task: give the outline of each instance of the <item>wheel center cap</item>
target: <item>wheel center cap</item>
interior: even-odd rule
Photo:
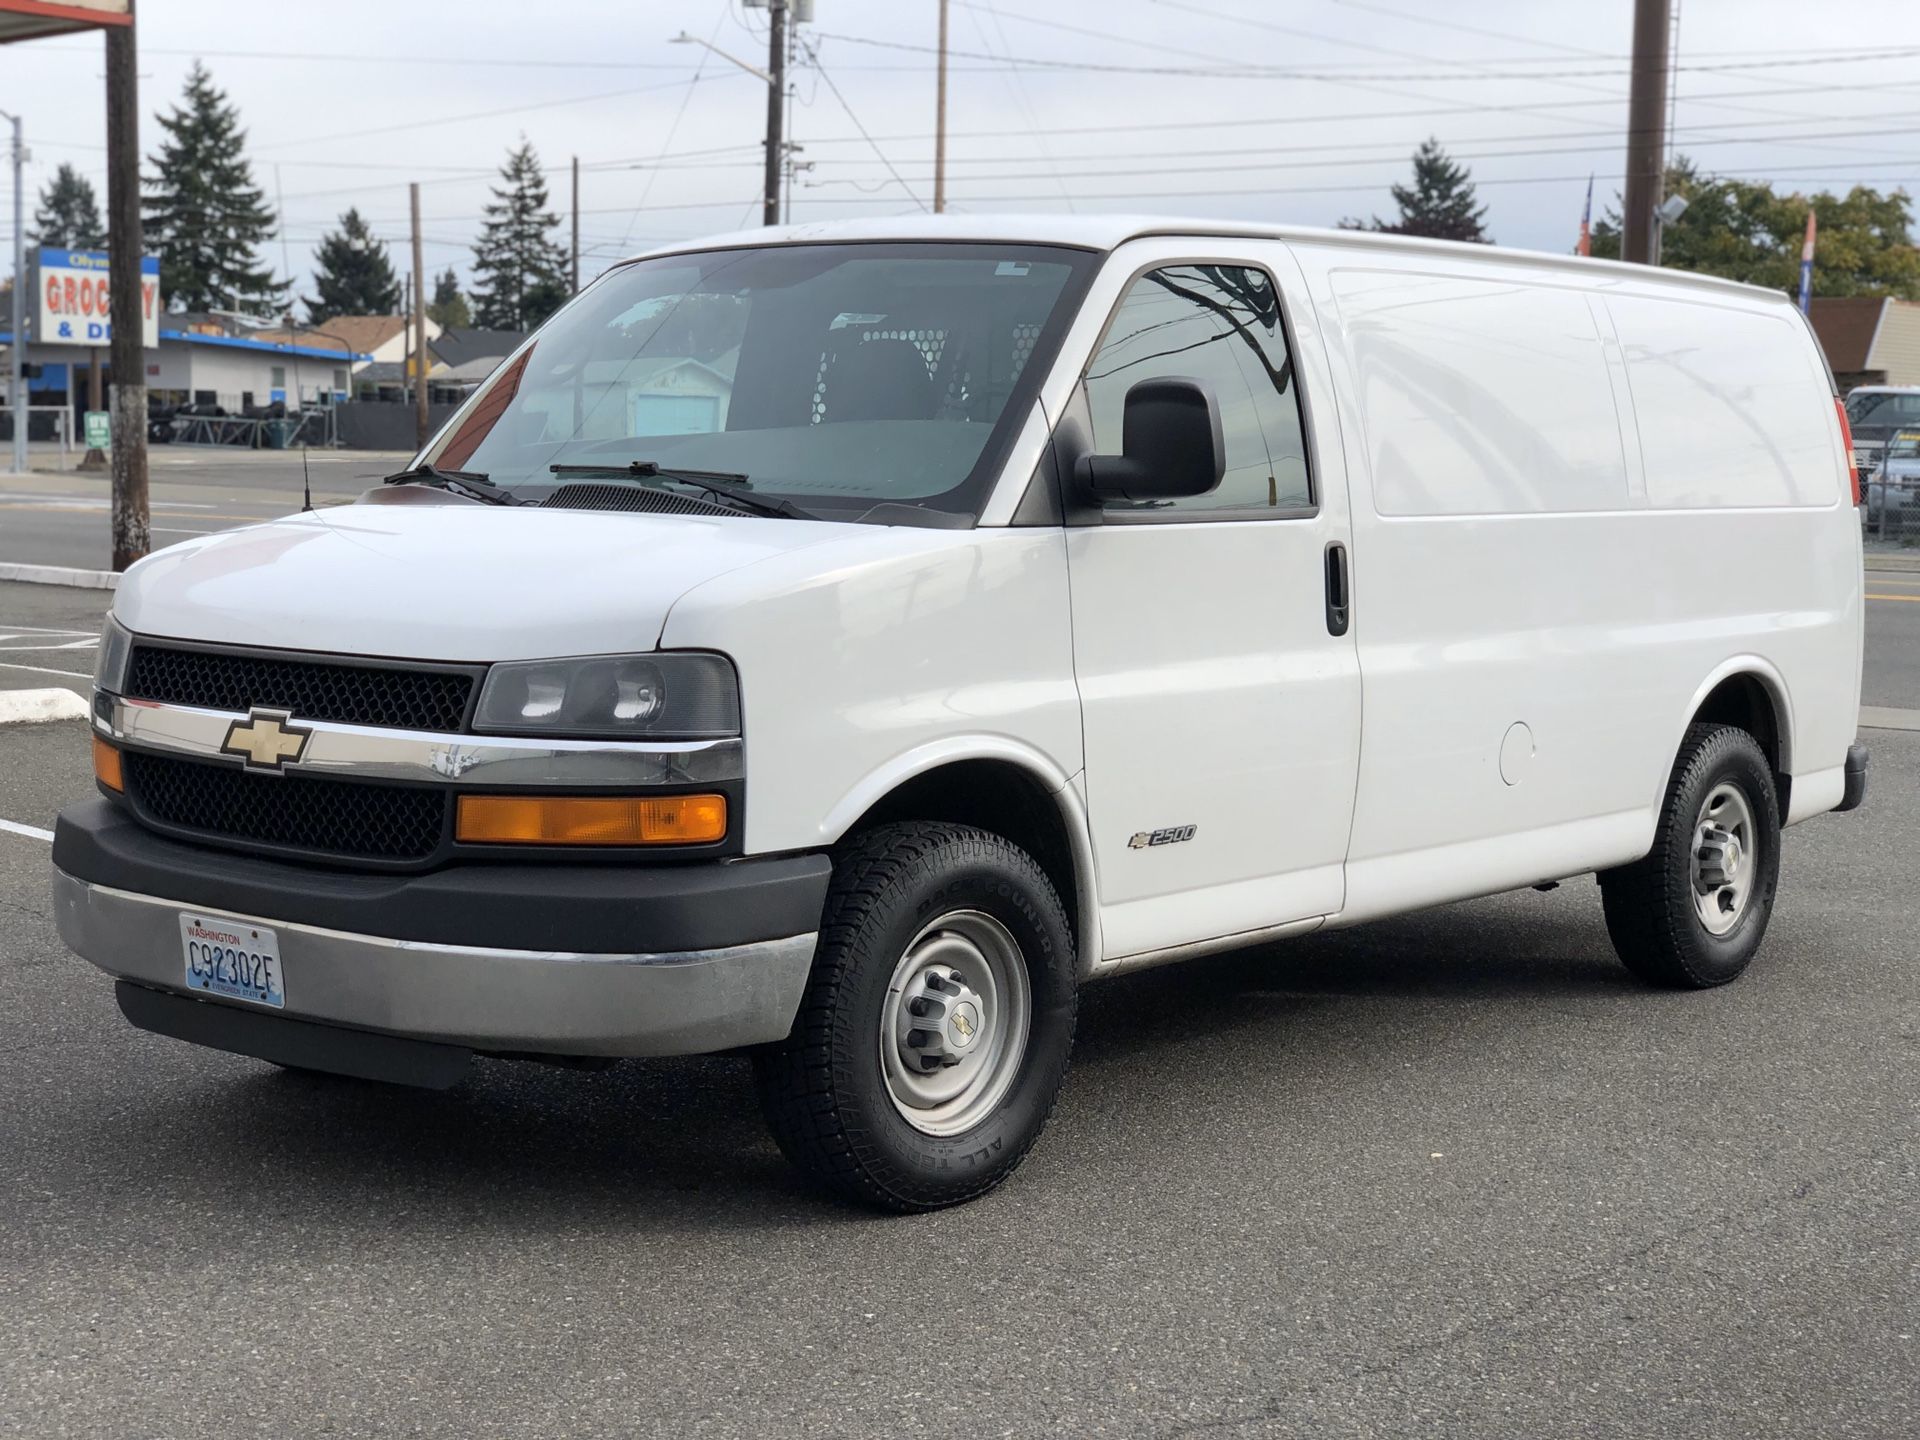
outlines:
[[[953,1007],[946,1023],[950,1042],[956,1049],[963,1049],[971,1045],[978,1036],[980,1025],[980,1015],[977,1006],[969,1000],[963,1000]]]

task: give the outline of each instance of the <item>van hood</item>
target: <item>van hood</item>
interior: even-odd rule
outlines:
[[[861,532],[855,525],[769,518],[604,513],[456,504],[359,504],[306,513],[166,548],[128,570],[115,597],[115,617],[137,634],[231,644],[427,660],[476,662],[653,649],[674,601],[698,584],[769,558]]]

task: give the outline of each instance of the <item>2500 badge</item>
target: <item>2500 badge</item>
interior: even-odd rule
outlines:
[[[1138,832],[1131,836],[1128,842],[1129,849],[1141,849],[1188,841],[1194,837],[1197,828],[1194,824],[1160,829],[1149,832]]]

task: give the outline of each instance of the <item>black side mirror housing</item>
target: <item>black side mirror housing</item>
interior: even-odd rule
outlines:
[[[1218,404],[1206,382],[1185,376],[1143,379],[1129,389],[1124,400],[1121,455],[1083,455],[1076,465],[1076,478],[1086,492],[1101,500],[1149,501],[1188,498],[1212,492],[1225,474],[1224,440]]]

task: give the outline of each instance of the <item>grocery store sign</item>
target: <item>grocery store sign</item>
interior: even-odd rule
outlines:
[[[37,251],[33,271],[33,326],[29,333],[34,343],[103,347],[112,339],[109,312],[111,290],[109,260],[105,252],[41,248]],[[161,304],[158,257],[142,258],[139,279],[144,348],[157,348]]]

